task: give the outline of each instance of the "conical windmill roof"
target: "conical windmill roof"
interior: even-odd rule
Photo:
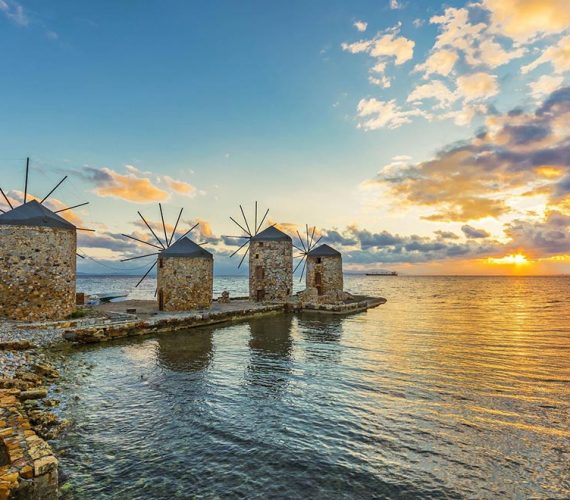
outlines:
[[[0,225],[10,225],[25,226],[44,227],[65,229],[76,230],[75,226],[57,214],[47,208],[35,200],[32,200],[9,211],[0,215]]]
[[[338,256],[342,254],[333,248],[326,244],[322,244],[309,252],[308,255],[310,257],[317,257]]]
[[[285,233],[273,226],[271,226],[251,238],[251,241],[292,241],[291,237]]]
[[[198,257],[213,258],[212,254],[191,240],[187,237],[183,237],[168,248],[160,252],[160,256],[167,257],[177,257],[196,258]]]

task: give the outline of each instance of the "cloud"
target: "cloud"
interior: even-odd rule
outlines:
[[[521,68],[521,72],[525,74],[535,69],[543,64],[550,63],[556,73],[562,73],[570,70],[570,34],[560,39],[556,45],[547,47],[539,57],[529,64]]]
[[[172,194],[177,194],[192,197],[201,192],[194,186],[188,182],[173,178],[167,175],[161,175],[147,171],[143,171],[132,165],[125,165],[126,174],[120,173],[107,167],[98,168],[90,167],[84,167],[80,170],[70,172],[95,185],[94,191],[98,196],[107,197],[112,197],[136,203],[151,203],[169,200]]]
[[[349,44],[344,42],[342,45],[343,50],[353,53],[353,54],[365,52],[376,58],[389,58],[393,59],[396,65],[400,65],[413,58],[414,42],[402,36],[398,36],[397,31],[384,34],[376,37],[370,40],[363,40]]]
[[[365,22],[360,20],[355,22],[354,22],[353,26],[360,32],[362,32],[366,31],[367,27],[367,22]]]
[[[507,224],[505,232],[511,240],[509,246],[516,249],[521,248],[533,251],[533,253],[540,255],[566,254],[570,252],[570,215],[566,215],[556,211],[549,211],[542,220],[536,221],[521,220],[517,219]]]
[[[168,176],[164,176],[162,177],[170,189],[178,194],[184,195],[186,196],[193,197],[197,194],[197,189],[191,184],[184,181],[174,179]]]
[[[463,225],[461,228],[462,232],[464,233],[467,238],[473,239],[477,239],[486,238],[490,236],[490,233],[485,230],[475,228],[469,225]]]
[[[563,77],[559,76],[546,75],[542,75],[535,81],[528,84],[531,91],[531,95],[536,99],[542,98],[546,95],[551,93],[557,89],[562,85],[563,81]]]
[[[20,26],[25,27],[29,25],[29,20],[22,6],[18,3],[12,0],[0,0],[0,11],[9,19],[16,24]]]
[[[137,170],[135,173],[132,168],[126,176],[106,167],[100,168],[84,167],[80,173],[83,178],[95,184],[95,192],[98,196],[107,197],[113,197],[124,200],[137,203],[150,203],[167,200],[170,196],[167,192],[154,185],[152,181]]]
[[[454,233],[449,231],[437,230],[433,233],[440,239],[450,239],[455,240],[459,239],[459,236]]]
[[[493,255],[501,245],[491,239],[480,242],[470,241],[463,243],[456,243],[457,236],[452,233],[439,232],[445,236],[438,235],[434,238],[412,235],[407,236],[396,234],[386,231],[375,232],[353,225],[340,232],[323,229],[323,242],[342,248],[344,262],[350,265],[356,264],[385,263],[416,263],[486,255]]]
[[[496,95],[499,91],[496,77],[497,76],[482,72],[481,72],[460,76],[457,80],[457,88],[458,92],[467,102],[476,100],[487,99]]]
[[[370,39],[357,41],[352,43],[342,43],[341,46],[343,50],[353,54],[366,53],[377,60],[371,71],[378,73],[384,73],[389,62],[397,65],[401,65],[412,59],[415,45],[415,42],[403,36],[399,36],[400,24],[382,32],[380,32]]]
[[[387,76],[383,75],[378,78],[371,75],[369,77],[369,82],[374,85],[376,85],[382,88],[390,88],[391,86],[391,81]]]
[[[447,77],[450,74],[459,58],[458,54],[454,50],[446,49],[442,49],[431,53],[424,63],[416,65],[415,70],[418,71],[424,72],[424,78],[426,78],[433,74],[439,74]]]
[[[521,43],[527,42],[540,36],[562,32],[570,26],[570,11],[567,0],[483,0],[483,6],[490,11],[493,31],[509,37]]]
[[[457,96],[452,92],[449,89],[445,84],[440,81],[435,80],[428,83],[417,86],[407,98],[407,102],[415,102],[430,99],[434,99],[438,102],[438,106],[443,108],[448,107],[457,100]]]
[[[403,110],[396,104],[395,100],[387,101],[380,101],[374,98],[369,99],[361,99],[358,104],[357,109],[358,117],[365,119],[359,121],[359,127],[365,130],[375,130],[381,128],[397,128],[406,123],[410,123],[413,116],[426,116],[428,115],[419,109]]]
[[[506,49],[494,39],[490,38],[483,38],[476,47],[471,48],[465,52],[465,59],[466,63],[472,66],[485,66],[491,68],[496,68],[525,55],[527,51],[525,47],[518,47],[511,50]]]
[[[493,115],[488,117],[485,130],[478,133],[469,140],[458,144],[452,144],[440,151],[433,159],[415,164],[396,165],[392,163],[383,168],[375,178],[363,183],[368,186],[377,184],[388,188],[390,194],[400,201],[400,205],[430,208],[435,210],[423,218],[433,221],[448,221],[467,222],[489,217],[496,218],[512,213],[511,200],[522,193],[546,197],[546,202],[552,209],[570,206],[570,181],[567,187],[564,175],[570,173],[570,87],[553,92],[534,112],[513,111],[502,115]]]
[[[399,1],[400,0],[390,0],[390,9],[394,10],[401,9],[402,7],[402,6]]]

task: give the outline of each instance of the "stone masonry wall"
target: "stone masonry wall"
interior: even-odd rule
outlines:
[[[75,310],[76,273],[76,230],[22,226],[0,225],[0,317],[27,321],[56,320],[64,318]]]
[[[185,311],[196,309],[208,308],[212,305],[213,291],[213,259],[198,257],[194,258],[184,257],[159,257],[158,271],[157,271],[159,302],[161,290],[163,295],[163,311]],[[162,260],[162,268],[159,261]]]
[[[307,257],[307,264],[306,284],[307,288],[316,288],[320,287],[322,295],[337,291],[343,291],[342,256],[327,256],[320,257],[321,263],[318,263],[318,257]],[[318,272],[321,276],[321,281],[320,285],[316,281],[316,276]]]
[[[291,295],[293,287],[292,276],[292,243],[289,241],[252,241],[250,245],[249,270],[249,287],[250,299],[254,301],[258,301],[258,290],[264,290],[263,298],[259,301],[285,301]],[[258,271],[259,267],[263,271]]]

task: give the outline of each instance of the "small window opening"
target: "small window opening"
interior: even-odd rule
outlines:
[[[259,279],[264,279],[264,268],[261,266],[257,266],[256,269],[255,274],[256,272],[256,278]]]

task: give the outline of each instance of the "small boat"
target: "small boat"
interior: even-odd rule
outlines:
[[[365,273],[366,276],[398,276],[398,273],[395,271],[385,271],[383,272],[369,273]]]
[[[118,299],[125,298],[128,296],[128,292],[108,292],[110,293],[105,293],[90,295],[89,298],[88,305],[96,305],[102,303],[108,303],[114,301]]]

